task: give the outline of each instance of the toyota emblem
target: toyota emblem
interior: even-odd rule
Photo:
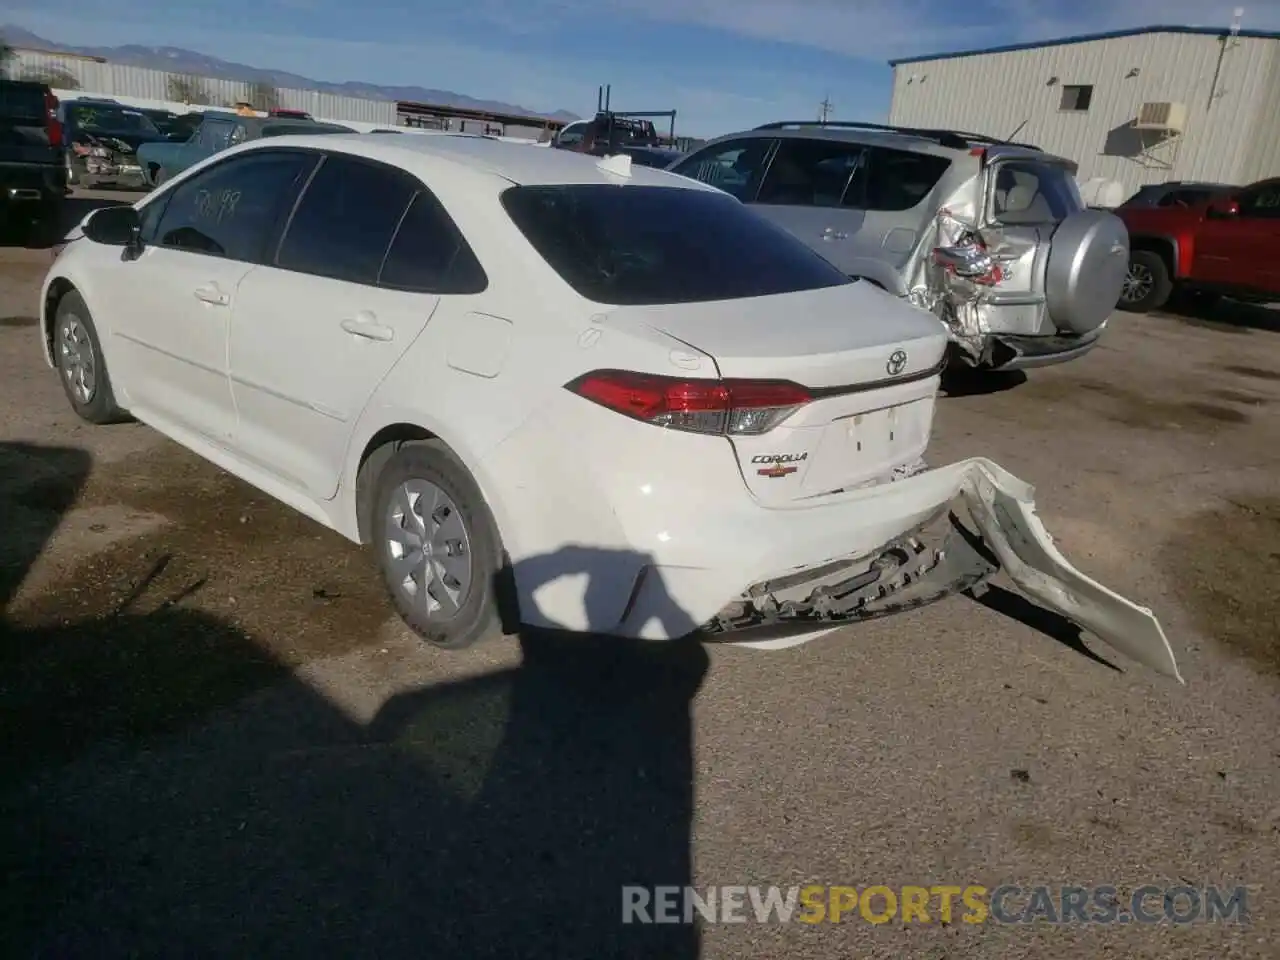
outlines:
[[[886,364],[886,371],[892,376],[896,376],[902,373],[906,368],[908,359],[905,351],[901,350],[895,350],[889,358]]]

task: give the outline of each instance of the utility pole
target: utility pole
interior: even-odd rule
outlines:
[[[828,96],[824,96],[824,100],[820,104],[820,114],[819,119],[821,123],[826,123],[833,107]]]

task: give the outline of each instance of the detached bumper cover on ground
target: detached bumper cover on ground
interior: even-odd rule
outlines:
[[[886,614],[976,586],[999,567],[1027,597],[1077,624],[1132,659],[1183,683],[1171,647],[1152,611],[1128,600],[1078,571],[1059,551],[1035,512],[1032,487],[991,461],[975,457],[872,488],[826,498],[822,505],[763,511],[756,531],[769,549],[697,570],[660,565],[657,577],[642,578],[622,626],[625,631],[649,636],[649,621],[673,601],[710,630],[754,647],[788,647],[858,620]],[[939,550],[918,542],[932,522],[951,515],[952,532]],[[953,519],[966,513],[983,541],[976,549]],[[712,596],[729,598],[732,602],[707,609]],[[759,626],[769,633],[761,639],[755,629],[737,633],[743,626]]]

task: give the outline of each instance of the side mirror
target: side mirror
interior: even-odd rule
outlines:
[[[1224,200],[1211,203],[1207,210],[1207,216],[1211,219],[1228,219],[1239,215],[1240,211],[1239,203],[1235,200]]]
[[[141,253],[143,245],[141,238],[141,223],[137,209],[128,205],[101,208],[92,212],[86,220],[82,228],[85,236],[93,242],[111,246],[120,246],[125,248],[125,259],[134,259]]]

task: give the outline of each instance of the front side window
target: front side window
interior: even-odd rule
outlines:
[[[843,285],[852,281],[806,245],[738,201],[714,191],[671,187],[591,185],[515,186],[504,191],[501,201],[509,216],[540,256],[581,296],[598,303],[614,305],[654,305],[742,299]]]
[[[673,172],[719,188],[745,202],[753,200],[759,187],[766,160],[774,142],[771,138],[760,137],[723,143],[696,153],[674,168]]]
[[[291,152],[257,152],[238,157],[210,168],[173,188],[158,225],[155,242],[161,246],[253,263],[262,263],[266,243],[305,173],[314,165],[316,158],[307,154]]]
[[[757,202],[764,204],[833,207],[846,203],[846,193],[853,205],[858,205],[862,195],[861,175],[864,169],[864,149],[861,145],[828,140],[796,138],[782,140],[760,187]]]
[[[1000,164],[996,169],[990,209],[992,220],[1006,226],[1034,225],[1060,222],[1085,207],[1075,179],[1066,167],[1034,161],[1011,161]]]
[[[274,264],[280,268],[363,284],[375,284],[390,244],[420,184],[410,175],[395,168],[339,155],[328,155],[302,195],[281,243]]]

